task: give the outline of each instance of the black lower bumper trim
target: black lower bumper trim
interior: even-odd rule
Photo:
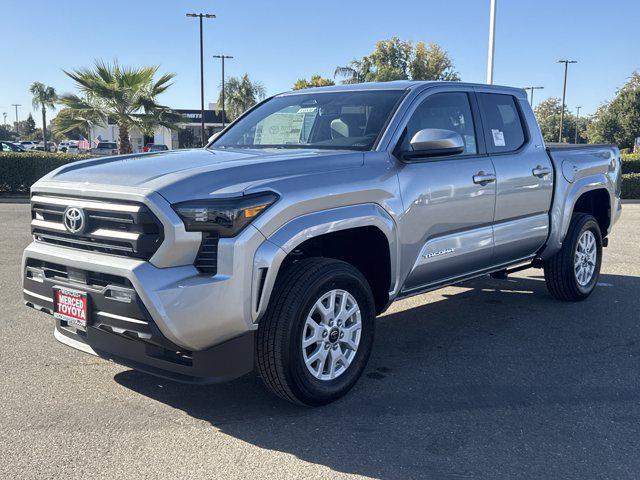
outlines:
[[[88,344],[100,357],[131,368],[160,377],[184,383],[201,384],[219,383],[229,381],[251,372],[254,366],[254,332],[249,332],[204,350],[189,352],[178,352],[165,349],[161,347],[107,332],[90,326],[80,335],[61,326],[58,322],[56,327],[60,333],[72,339]]]

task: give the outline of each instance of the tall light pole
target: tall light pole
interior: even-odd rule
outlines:
[[[493,84],[494,56],[495,38],[496,4],[497,0],[491,0],[490,7],[489,39],[488,50],[487,80],[487,84]]]
[[[216,15],[212,14],[194,13],[187,13],[186,16],[199,18],[200,50],[200,70],[201,92],[201,146],[204,147],[205,143],[205,132],[204,109],[204,78],[203,55],[203,18],[216,18]]]
[[[578,144],[578,136],[579,118],[579,114],[580,110],[582,107],[581,106],[577,106],[576,109],[577,113],[576,114],[576,121],[575,134],[575,138],[574,143],[577,144]]]
[[[568,64],[574,64],[578,62],[574,60],[568,60],[564,59],[562,60],[558,60],[558,63],[564,63],[565,68],[564,73],[563,91],[562,102],[562,108],[560,114],[559,138],[558,142],[562,142],[562,136],[564,115],[566,94],[567,75],[568,69]]]
[[[15,107],[16,128],[16,133],[19,138],[19,132],[18,107],[22,106],[20,105],[22,104],[10,104],[14,107]]]
[[[528,87],[523,87],[524,90],[529,90],[530,92],[530,104],[533,109],[533,98],[534,90],[540,89],[544,89],[544,87],[542,86],[532,86]]]
[[[235,57],[222,54],[220,55],[214,55],[213,58],[217,58],[221,59],[222,73],[222,88],[221,92],[222,108],[222,128],[226,127],[225,126],[226,115],[225,104],[225,59],[232,59]]]

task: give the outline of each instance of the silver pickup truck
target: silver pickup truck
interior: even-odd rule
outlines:
[[[55,337],[63,343],[145,372],[180,381],[202,383],[229,380],[256,369],[268,388],[285,399],[307,405],[322,405],[341,397],[353,386],[365,368],[373,344],[374,319],[395,300],[488,274],[503,276],[523,268],[543,268],[549,292],[558,300],[575,301],[586,299],[596,286],[607,236],[620,215],[621,162],[616,146],[545,146],[524,91],[512,88],[451,82],[390,82],[320,88],[277,95],[250,109],[202,149],[118,156],[71,163],[52,172],[36,183],[31,190],[32,242],[23,252],[24,303],[55,316]]]

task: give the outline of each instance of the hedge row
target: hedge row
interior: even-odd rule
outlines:
[[[622,198],[627,199],[640,199],[640,173],[630,173],[628,174],[623,174],[622,181]]]
[[[640,154],[628,154],[621,156],[622,160],[622,170],[623,174],[636,173],[640,173]]]
[[[38,152],[16,153],[0,152],[0,193],[26,193],[34,182],[51,171],[65,164],[76,161],[92,158],[88,155]],[[626,199],[640,199],[640,154],[632,154],[623,156],[623,170],[622,197]]]
[[[91,158],[90,155],[38,152],[13,153],[9,152],[0,152],[0,192],[5,193],[23,193],[28,192],[30,187],[34,183],[40,178],[51,171],[65,164],[76,161]]]

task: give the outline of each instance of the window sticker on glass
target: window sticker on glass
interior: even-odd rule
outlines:
[[[262,120],[256,127],[254,144],[259,145],[269,145],[296,144],[300,143],[302,131],[305,115],[297,113],[275,113]]]
[[[466,134],[464,136],[465,149],[464,154],[472,153],[472,154],[477,152],[475,140],[475,136]]]
[[[494,146],[499,147],[503,147],[506,145],[505,142],[504,134],[501,130],[497,129],[492,129],[491,131],[492,133]]]

